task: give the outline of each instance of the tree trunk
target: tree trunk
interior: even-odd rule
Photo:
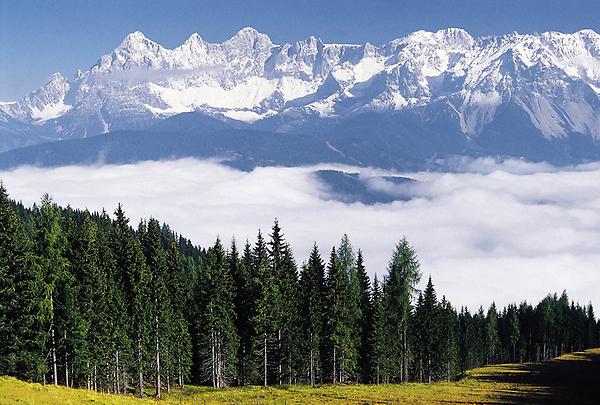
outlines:
[[[402,333],[403,335],[403,351],[402,355],[403,357],[402,364],[403,362],[402,371],[403,372],[402,379],[405,383],[406,382],[408,381],[408,352],[407,335],[407,331],[405,326]]]
[[[119,369],[119,350],[116,350],[116,358],[115,377],[116,385],[115,389],[116,393],[120,393],[120,388]]]
[[[334,344],[333,353],[333,362],[332,379],[332,383],[335,384],[336,384],[336,360],[337,362],[336,355],[336,348]]]
[[[282,385],[282,354],[281,335],[281,331],[279,328],[278,333],[278,385]]]
[[[51,350],[52,358],[53,380],[53,385],[57,386],[58,384],[57,362],[56,353],[55,335],[54,320],[53,296],[51,292],[50,297],[50,309],[52,318],[51,325]]]
[[[315,386],[314,366],[313,348],[311,346],[310,353],[310,372],[309,370],[310,376],[310,384],[311,386]]]
[[[264,334],[263,341],[263,347],[264,357],[263,361],[264,361],[263,367],[264,379],[264,387],[267,387],[268,381],[267,373],[268,369],[267,364],[268,360],[267,353],[267,339],[266,334]]]
[[[70,386],[69,381],[69,366],[68,355],[68,351],[69,350],[65,349],[65,386],[68,387]],[[67,341],[66,332],[65,330],[64,335],[64,339],[65,343]]]
[[[216,367],[216,359],[215,340],[215,336],[214,331],[211,331],[211,376],[213,388],[217,388]]]
[[[144,394],[143,389],[143,366],[142,345],[141,336],[138,336],[138,375],[139,381],[138,379],[139,397],[142,398]]]
[[[161,380],[160,359],[160,344],[159,340],[158,333],[157,334],[155,343],[156,357],[156,375],[155,379],[156,389],[156,398],[160,398],[161,396]],[[158,322],[158,316],[157,318],[157,324]]]

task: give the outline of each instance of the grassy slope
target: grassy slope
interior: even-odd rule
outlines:
[[[101,403],[114,404],[187,403],[202,404],[233,403],[259,404],[280,404],[319,403],[339,404],[358,403],[363,404],[386,403],[597,403],[600,393],[600,349],[566,355],[547,363],[511,364],[491,366],[469,371],[461,381],[451,383],[385,385],[375,386],[359,385],[310,387],[298,386],[265,389],[256,387],[234,388],[222,390],[214,390],[204,387],[186,387],[183,393],[175,392],[160,401],[150,399],[140,400],[130,396],[105,395],[83,390],[26,383],[10,377],[0,377],[0,404],[23,403],[50,404]]]

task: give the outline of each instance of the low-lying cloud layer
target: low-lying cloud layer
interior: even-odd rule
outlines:
[[[355,247],[363,248],[369,273],[383,275],[394,245],[404,235],[415,245],[421,261],[425,280],[431,274],[440,295],[445,294],[457,306],[467,305],[472,308],[488,304],[493,300],[502,305],[523,299],[537,301],[547,293],[566,289],[572,298],[584,304],[590,301],[600,304],[600,165],[591,165],[559,170],[547,165],[533,165],[515,161],[498,164],[489,160],[465,162],[460,173],[400,173],[420,181],[415,185],[399,190],[402,195],[412,194],[409,201],[375,205],[349,204],[323,199],[325,190],[311,174],[316,168],[259,168],[249,173],[240,172],[212,162],[185,159],[177,161],[94,167],[65,167],[52,169],[22,168],[0,174],[11,196],[28,204],[38,201],[44,192],[49,192],[59,204],[94,210],[105,208],[111,213],[120,201],[135,225],[140,218],[152,216],[168,223],[177,231],[203,246],[211,244],[217,235],[228,242],[234,234],[238,241],[253,240],[259,227],[268,233],[274,218],[278,219],[294,249],[299,263],[306,259],[314,240],[318,243],[325,258],[344,232],[348,234]],[[387,183],[376,187],[395,187]]]

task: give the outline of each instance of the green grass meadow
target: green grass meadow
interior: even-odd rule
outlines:
[[[554,403],[573,403],[592,404],[600,402],[600,348],[569,354],[544,363],[506,364],[485,367],[468,371],[463,378],[455,382],[440,382],[429,384],[410,383],[406,384],[372,385],[351,384],[345,385],[325,385],[317,387],[299,386],[229,388],[217,390],[206,387],[186,386],[183,391],[174,390],[158,401],[151,397],[140,399],[133,396],[103,394],[81,389],[74,389],[24,382],[11,377],[0,377],[0,404],[145,404],[153,403],[170,404],[364,404],[436,404],[460,403],[464,404],[483,403],[505,404]]]

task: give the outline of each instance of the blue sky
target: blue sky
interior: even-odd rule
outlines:
[[[0,100],[12,100],[20,97],[44,83],[49,75],[58,70],[69,77],[78,69],[87,70],[103,54],[111,51],[127,33],[138,30],[167,47],[177,46],[193,32],[198,32],[205,40],[217,42],[228,38],[243,26],[252,26],[270,36],[275,43],[295,41],[311,35],[319,36],[326,42],[368,42],[379,44],[419,29],[434,30],[449,27],[461,27],[476,35],[501,34],[514,31],[528,33],[552,30],[571,32],[588,27],[600,32],[600,0],[320,0],[306,0],[286,1],[282,0],[246,1],[209,0],[183,1],[130,0],[74,1],[0,0]]]

